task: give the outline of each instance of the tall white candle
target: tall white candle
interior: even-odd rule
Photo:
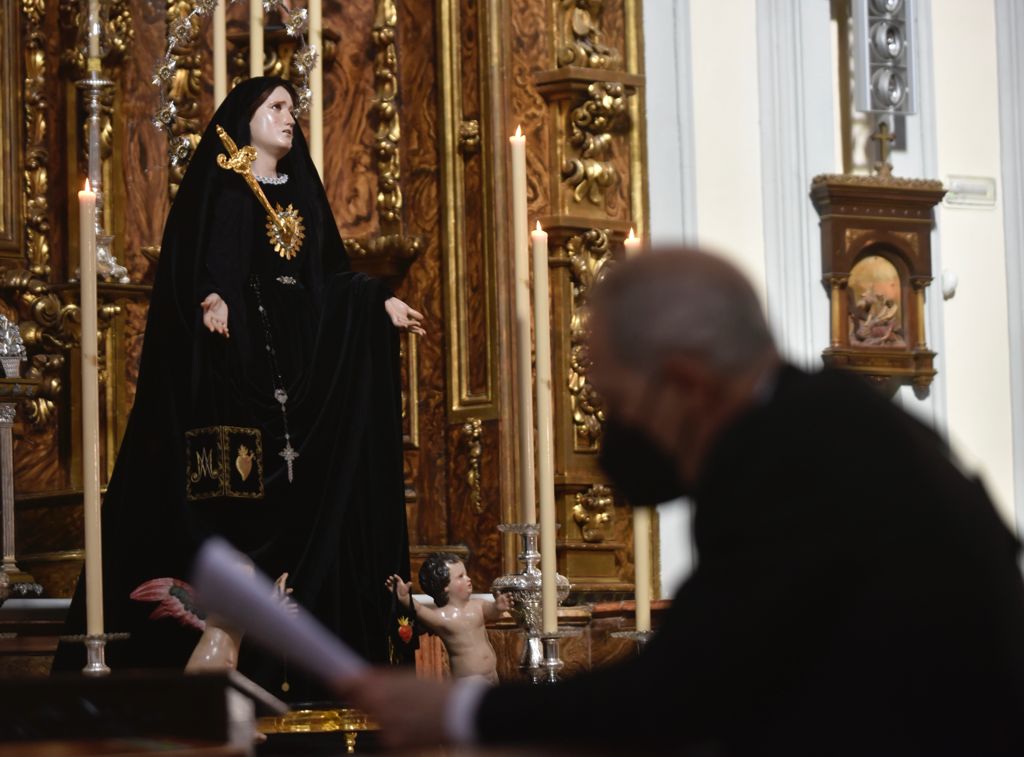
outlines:
[[[647,507],[633,506],[635,588],[635,622],[637,631],[651,631],[651,557],[650,546],[651,524],[651,509]]]
[[[313,161],[322,179],[324,175],[323,158],[323,105],[324,101],[322,27],[322,9],[321,0],[309,0],[309,31],[310,43],[320,55],[320,59],[311,72],[310,85],[312,92],[312,97],[310,113],[310,148]]]
[[[103,592],[100,493],[97,328],[97,289],[95,212],[96,196],[86,179],[86,188],[79,193],[80,302],[81,334],[80,345],[81,365],[83,489],[84,507],[86,601],[87,608],[87,632],[90,636],[103,634]]]
[[[227,54],[226,49],[227,45],[226,34],[226,5],[229,0],[219,0],[214,10],[213,25],[213,64],[214,86],[214,108],[218,107],[227,95]]]
[[[525,137],[517,126],[516,134],[510,138],[512,190],[512,225],[513,229],[517,355],[516,370],[519,406],[520,510],[520,522],[525,523],[536,523],[533,417],[532,366],[531,355],[530,280],[527,204]]]
[[[99,59],[100,55],[99,20],[99,0],[89,0],[88,7],[88,16],[87,20],[88,30],[88,57],[92,59]]]
[[[536,339],[536,359],[537,433],[538,459],[537,470],[539,493],[542,588],[542,619],[544,633],[553,633],[558,630],[557,613],[558,608],[556,579],[557,569],[556,537],[557,531],[554,491],[554,467],[551,354],[550,337],[551,326],[548,272],[548,234],[541,229],[539,221],[531,234],[533,257],[534,297],[534,315]]]
[[[633,511],[635,590],[635,622],[637,631],[651,631],[651,554],[650,549],[651,527],[651,513],[649,508],[634,506]],[[636,236],[635,231],[631,228],[624,242],[626,257],[632,257],[642,250],[642,240]]]
[[[262,77],[264,73],[264,20],[261,0],[249,0],[250,54],[249,60],[250,78]]]

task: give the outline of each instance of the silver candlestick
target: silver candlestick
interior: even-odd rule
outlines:
[[[87,660],[85,666],[82,670],[83,675],[94,677],[101,677],[111,674],[111,669],[105,664],[105,646],[108,641],[123,640],[129,638],[129,633],[105,633],[96,635],[88,634],[62,636],[60,640],[68,642],[84,642],[86,649]]]
[[[104,91],[114,86],[114,82],[103,77],[99,71],[89,70],[84,79],[77,82],[77,87],[82,91],[87,118],[88,143],[87,147],[89,184],[96,196],[94,224],[96,229],[97,261],[97,271],[104,279],[121,283],[130,283],[126,268],[118,263],[111,250],[113,237],[105,233],[104,216],[105,194],[103,184],[101,145],[102,114]]]
[[[635,642],[637,646],[637,652],[640,653],[653,636],[653,631],[646,631],[629,630],[625,631],[611,632],[610,637],[625,639]]]
[[[536,639],[542,643],[543,654],[540,666],[536,671],[531,671],[534,675],[532,683],[554,684],[560,680],[560,672],[565,665],[560,657],[560,641],[563,639],[582,635],[582,628],[560,628],[551,634],[542,632],[535,635]]]
[[[537,567],[540,559],[538,548],[538,539],[540,527],[536,524],[501,524],[498,528],[503,533],[515,533],[522,537],[522,550],[518,556],[520,572],[499,577],[492,583],[491,591],[508,593],[512,601],[511,615],[526,636],[519,667],[535,682],[539,682],[543,675],[545,654],[540,632],[542,628],[542,593],[541,570]],[[559,574],[556,577],[557,595],[559,606],[567,598],[571,587],[567,578]]]

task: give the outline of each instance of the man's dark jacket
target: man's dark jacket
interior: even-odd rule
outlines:
[[[1001,520],[979,481],[962,473],[939,438],[860,380],[829,371],[810,375],[784,367],[769,400],[742,414],[714,443],[696,487],[694,529],[699,566],[680,589],[659,632],[639,658],[547,687],[501,686],[486,694],[476,720],[482,740],[588,743],[617,753],[655,751],[709,755],[785,754],[852,755],[1024,755],[1024,588],[1017,562],[1019,544]]]

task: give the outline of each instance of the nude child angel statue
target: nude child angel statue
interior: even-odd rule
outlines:
[[[453,676],[457,678],[478,677],[496,685],[499,681],[496,666],[497,659],[486,633],[485,623],[496,621],[512,607],[511,597],[505,593],[498,594],[493,602],[472,598],[472,582],[461,559],[456,554],[441,552],[428,555],[419,572],[420,586],[434,601],[437,608],[416,604],[416,615],[429,630],[440,637],[448,653]],[[386,580],[386,588],[392,592],[397,585],[397,599],[408,609],[414,601],[411,591],[412,582],[403,582],[399,576],[393,575]]]

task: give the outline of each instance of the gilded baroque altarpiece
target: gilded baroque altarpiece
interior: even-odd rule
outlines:
[[[515,520],[518,496],[511,244],[507,138],[520,123],[527,135],[529,210],[550,233],[559,567],[582,595],[632,591],[632,539],[629,515],[595,465],[603,421],[602,403],[590,386],[585,342],[588,290],[620,256],[628,227],[646,228],[644,89],[640,0],[324,0],[324,183],[356,268],[388,278],[401,297],[426,314],[428,336],[403,340],[406,499],[414,559],[441,546],[471,554],[470,573],[480,587],[514,566],[513,543],[503,543],[496,525]],[[39,391],[20,400],[15,432],[18,561],[54,596],[68,596],[82,564],[82,524],[77,410],[77,252],[75,195],[85,174],[84,115],[74,82],[82,76],[82,59],[74,53],[80,4],[71,0],[21,0],[0,5],[0,311],[19,321],[30,356],[27,373]],[[101,404],[104,474],[110,472],[133,398],[147,305],[163,224],[182,169],[168,164],[166,137],[149,123],[159,97],[150,80],[154,64],[165,48],[167,25],[189,11],[190,0],[109,0],[105,75],[115,83],[104,100],[102,155],[107,200],[104,222],[132,284],[101,283]],[[175,49],[177,67],[170,94],[182,116],[177,131],[195,139],[213,110],[208,28],[201,28],[192,44]],[[245,3],[228,7],[229,66],[234,77],[247,76],[248,40]],[[288,75],[295,43],[268,20],[264,63],[268,73]],[[0,398],[14,390],[0,384]]]

